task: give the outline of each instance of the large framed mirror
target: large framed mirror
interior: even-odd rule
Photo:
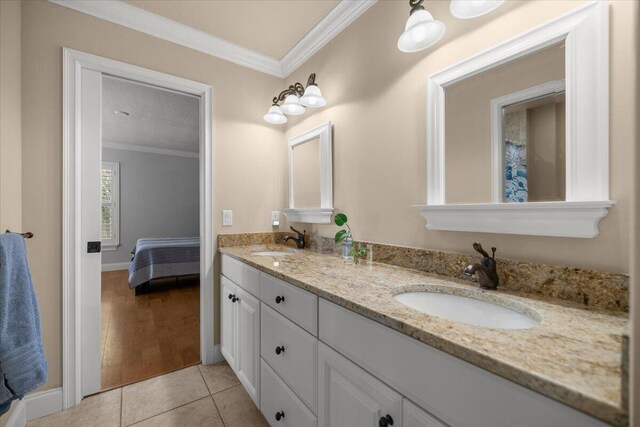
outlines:
[[[415,206],[427,221],[427,229],[590,238],[598,235],[598,224],[615,202],[609,200],[608,138],[608,63],[607,10],[606,2],[593,2],[530,31],[428,77],[427,116],[427,205]]]
[[[331,216],[333,212],[332,155],[332,122],[327,122],[302,134],[289,139],[288,150],[289,172],[289,207],[283,211],[289,221],[298,222],[326,224],[331,222]]]

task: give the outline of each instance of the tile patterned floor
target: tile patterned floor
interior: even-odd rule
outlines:
[[[218,364],[209,366],[198,365],[85,398],[77,407],[28,422],[27,427],[78,427],[85,426],[108,427],[189,427],[208,426],[251,427],[269,426],[227,363],[223,362]]]

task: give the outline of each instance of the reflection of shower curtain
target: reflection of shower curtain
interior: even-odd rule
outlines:
[[[527,170],[527,164],[526,145],[518,144],[508,140],[505,143],[505,179],[504,198],[506,203],[517,202],[528,202]]]

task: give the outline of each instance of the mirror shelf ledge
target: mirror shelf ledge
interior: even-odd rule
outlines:
[[[615,201],[607,200],[603,201],[543,202],[517,203],[461,204],[439,205],[412,205],[427,220],[426,228],[430,230],[475,232],[581,238],[595,238],[599,233],[599,223],[607,214],[609,208],[615,205]]]
[[[283,210],[283,213],[288,220],[292,222],[297,222],[321,224],[331,224],[331,217],[333,213],[333,208],[288,208]]]

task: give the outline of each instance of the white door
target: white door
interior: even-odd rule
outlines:
[[[402,396],[324,344],[320,342],[318,348],[319,389],[318,398],[318,427],[341,427],[402,426]]]
[[[100,193],[101,153],[101,113],[102,73],[82,68],[81,74],[81,131],[79,149],[81,163],[80,178],[80,250],[81,254],[80,281],[81,314],[80,319],[81,355],[81,395],[85,396],[101,391],[101,296],[100,284],[101,278],[101,254],[99,248],[101,237],[101,204]]]
[[[260,407],[259,394],[260,386],[259,382],[260,376],[260,301],[239,286],[236,288],[237,302],[238,346],[238,352],[236,358],[238,378],[242,383],[257,407]]]
[[[236,311],[237,301],[234,299],[237,298],[236,293],[237,286],[223,275],[221,278],[221,352],[233,370],[236,371],[236,363],[237,345],[236,338],[237,334]]]

